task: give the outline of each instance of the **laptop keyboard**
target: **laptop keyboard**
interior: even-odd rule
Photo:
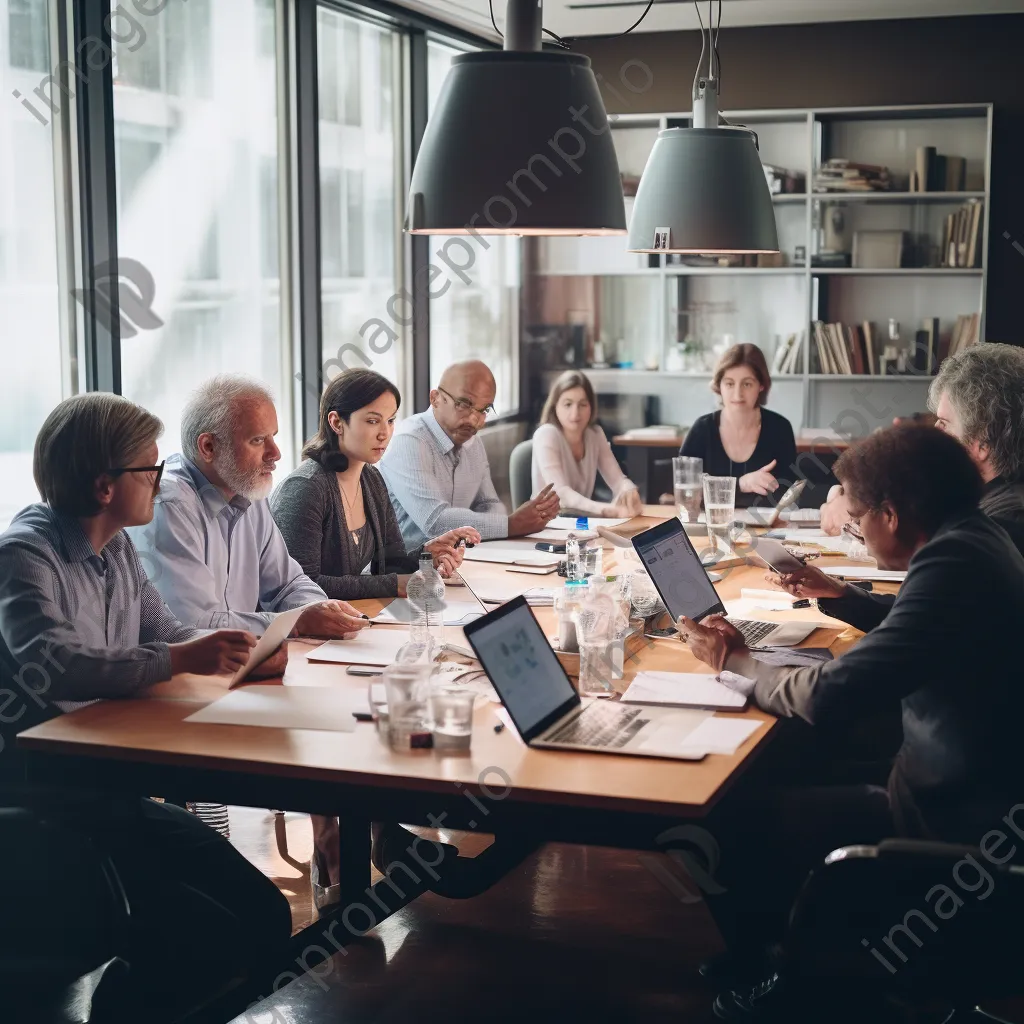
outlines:
[[[547,738],[551,741],[612,749],[623,748],[649,720],[640,716],[643,708],[625,708],[617,704],[593,703],[585,706],[582,712]]]
[[[727,620],[740,631],[746,642],[746,647],[751,648],[756,646],[771,632],[778,627],[778,623],[753,620],[730,618]]]

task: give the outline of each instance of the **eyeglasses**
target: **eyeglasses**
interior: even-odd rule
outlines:
[[[851,516],[847,522],[843,524],[842,531],[857,541],[864,542],[864,537],[860,525],[861,519],[871,511],[870,509],[857,516]]]
[[[440,386],[436,389],[447,396],[451,401],[458,412],[463,413],[474,412],[481,416],[485,417],[496,412],[492,403],[482,408],[477,408],[469,400],[462,398],[457,398]]]
[[[158,465],[142,467],[123,467],[115,468],[109,471],[109,475],[115,479],[124,474],[131,473],[154,473],[156,474],[153,484],[153,490],[154,494],[158,491],[165,465],[165,460]]]

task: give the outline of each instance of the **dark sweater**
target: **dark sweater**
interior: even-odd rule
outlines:
[[[979,511],[947,523],[911,558],[907,578],[894,600],[851,588],[847,597],[821,602],[822,610],[869,632],[851,650],[824,666],[806,669],[773,668],[744,655],[730,655],[726,667],[756,680],[755,699],[761,708],[785,716],[799,716],[814,724],[840,726],[902,701],[903,742],[890,777],[888,792],[899,834],[976,844],[1024,795],[1024,764],[1019,755],[1019,735],[1024,716],[1024,688],[1020,684],[1019,624],[1024,620],[1024,560],[1002,529]]]
[[[1001,477],[997,477],[985,484],[979,507],[1007,532],[1019,550],[1024,554],[1024,483],[1006,481]]]
[[[714,476],[733,476],[737,478],[762,468],[775,459],[776,463],[771,472],[780,482],[781,489],[787,488],[797,477],[795,436],[790,422],[784,417],[766,408],[761,409],[761,428],[757,443],[751,457],[744,463],[733,462],[726,453],[722,443],[720,431],[721,410],[704,415],[696,420],[684,439],[679,455],[702,458],[704,473]],[[772,495],[762,496],[757,494],[741,492],[737,483],[736,508],[771,504]]]
[[[329,598],[349,600],[398,596],[397,574],[414,573],[418,567],[418,551],[406,554],[405,546],[383,477],[375,467],[365,465],[361,478],[366,519],[373,538],[369,575],[361,575],[363,566],[350,533],[335,473],[324,469],[318,462],[307,459],[281,482],[270,499],[272,513],[291,554],[309,577],[321,587]]]

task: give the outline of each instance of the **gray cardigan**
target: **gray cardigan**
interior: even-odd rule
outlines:
[[[276,488],[270,500],[271,510],[290,552],[308,576],[322,588],[329,598],[349,600],[398,596],[397,574],[415,572],[418,566],[418,550],[407,555],[404,543],[383,477],[375,467],[365,465],[361,478],[367,524],[373,535],[373,549],[369,575],[362,574],[334,472],[323,468],[318,462],[307,458]]]

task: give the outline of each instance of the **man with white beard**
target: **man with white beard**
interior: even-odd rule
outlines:
[[[272,395],[262,384],[240,375],[220,375],[203,383],[190,399],[182,415],[181,454],[168,457],[151,523],[130,530],[146,572],[169,608],[183,624],[202,629],[236,628],[262,634],[277,613],[315,602],[299,619],[294,634],[337,638],[370,624],[349,603],[328,599],[319,586],[309,579],[290,555],[266,500],[272,490],[272,475],[281,454],[274,440],[279,428]],[[283,672],[286,656],[284,646],[274,658],[280,665],[263,665],[265,675],[274,667]]]

